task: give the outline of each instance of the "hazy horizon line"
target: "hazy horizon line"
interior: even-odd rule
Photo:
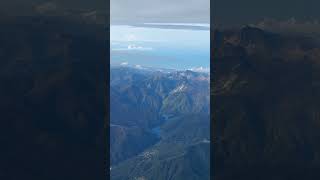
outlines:
[[[179,71],[185,71],[189,70],[194,72],[209,73],[210,73],[210,65],[209,67],[205,67],[201,66],[190,68],[179,68],[181,69],[175,68],[170,68],[154,66],[149,66],[137,64],[130,64],[127,62],[123,62],[121,63],[110,63],[110,68],[119,67],[127,68],[131,68],[143,70],[152,70],[150,69],[157,70],[162,70]]]

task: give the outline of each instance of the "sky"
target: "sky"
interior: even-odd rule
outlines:
[[[134,0],[111,0],[111,22],[119,22],[123,21],[130,22],[186,22],[195,23],[199,22],[206,23],[210,22],[210,4],[211,4],[212,23],[218,26],[233,26],[254,23],[265,18],[270,18],[280,20],[286,20],[292,18],[304,21],[309,21],[315,19],[320,20],[320,13],[319,9],[320,5],[320,0],[213,0],[210,2],[210,0]]]
[[[175,69],[183,70],[188,69],[198,69],[207,71],[210,66],[210,0],[134,0],[111,0],[110,5],[110,9],[111,29],[110,33],[111,47],[111,65],[135,66],[140,67],[142,66],[160,68]]]
[[[137,26],[125,25],[112,25],[110,37],[111,43],[111,65],[128,65],[140,67],[140,66],[160,68],[183,70],[190,69],[208,69],[210,65],[210,37],[209,24],[199,24],[186,26],[186,24],[180,25],[175,24],[172,29],[172,23],[168,26],[164,24],[158,25],[153,24],[152,27],[141,25]],[[200,27],[205,27],[208,29],[200,28]],[[176,27],[183,26],[180,28]]]
[[[211,9],[213,23],[218,25],[221,24],[245,24],[265,18],[286,19],[293,18],[306,20],[315,19],[320,20],[320,13],[319,9],[320,5],[320,0],[210,0],[127,0],[110,0],[111,21],[114,23],[117,22],[157,22],[181,22],[198,23],[196,22],[208,23],[210,19],[210,4],[212,4]],[[15,0],[6,1],[0,1],[0,11],[12,14],[20,14],[23,12],[30,11],[34,5],[49,2],[54,2],[58,4],[60,8],[65,7],[63,8],[99,9],[108,11],[107,1],[103,0],[96,0],[92,1],[82,0]]]
[[[131,23],[163,22],[161,23],[209,23],[210,19],[210,0],[134,0],[110,0],[110,5],[111,23],[124,23],[126,24]]]

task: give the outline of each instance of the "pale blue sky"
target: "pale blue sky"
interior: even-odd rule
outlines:
[[[126,64],[148,66],[163,68],[188,69],[199,67],[209,68],[210,62],[210,33],[209,29],[205,30],[197,30],[195,27],[201,26],[202,27],[209,27],[208,24],[180,24],[184,27],[187,25],[194,28],[182,28],[176,29],[137,26],[121,25],[111,25],[111,64]],[[175,27],[180,25],[175,23]],[[152,24],[156,26],[158,24]],[[163,23],[161,27],[163,27]]]

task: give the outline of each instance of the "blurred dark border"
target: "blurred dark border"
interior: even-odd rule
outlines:
[[[106,48],[108,53],[107,52],[108,60],[106,66],[106,71],[107,73],[106,78],[107,76],[106,87],[106,96],[105,100],[106,106],[105,128],[106,138],[105,143],[106,141],[105,159],[106,159],[105,163],[106,173],[106,178],[109,179],[110,177],[110,0],[107,0],[107,23],[106,21],[107,27],[107,36],[108,40]]]
[[[30,1],[18,0],[7,2],[1,2],[0,13],[0,113],[0,141],[1,145],[0,156],[0,179],[25,179],[40,180],[75,179],[79,180],[104,179],[109,178],[109,140],[108,136],[109,112],[109,18],[109,0],[105,1],[100,0],[94,1],[55,0],[51,1],[41,0]]]
[[[320,48],[319,38],[320,32],[318,20],[320,15],[315,8],[320,1],[257,1],[252,0],[236,1],[213,0],[211,4],[211,140],[211,178],[217,180],[285,180],[320,179],[319,108],[319,68],[319,54],[314,55],[314,52],[319,52]]]
[[[214,84],[212,84],[214,76],[213,75],[213,67],[214,69],[213,62],[213,47],[211,42],[213,42],[214,26],[214,15],[213,11],[214,7],[214,0],[212,1],[210,1],[210,143],[210,179],[213,180],[214,178],[214,149],[214,134],[213,117],[213,113],[212,115],[214,104],[213,106],[214,102],[213,103],[211,93],[213,85]]]

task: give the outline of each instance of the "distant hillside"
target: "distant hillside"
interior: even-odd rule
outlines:
[[[198,180],[209,179],[210,157],[210,143],[209,138],[210,134],[209,125],[209,116],[205,116],[197,114],[195,115],[189,115],[169,120],[162,128],[163,131],[161,140],[156,144],[146,149],[137,156],[132,157],[128,160],[121,163],[117,166],[111,168],[111,179],[116,180],[134,179],[141,178],[159,180],[166,179],[189,180]],[[143,139],[139,141],[145,141]]]

